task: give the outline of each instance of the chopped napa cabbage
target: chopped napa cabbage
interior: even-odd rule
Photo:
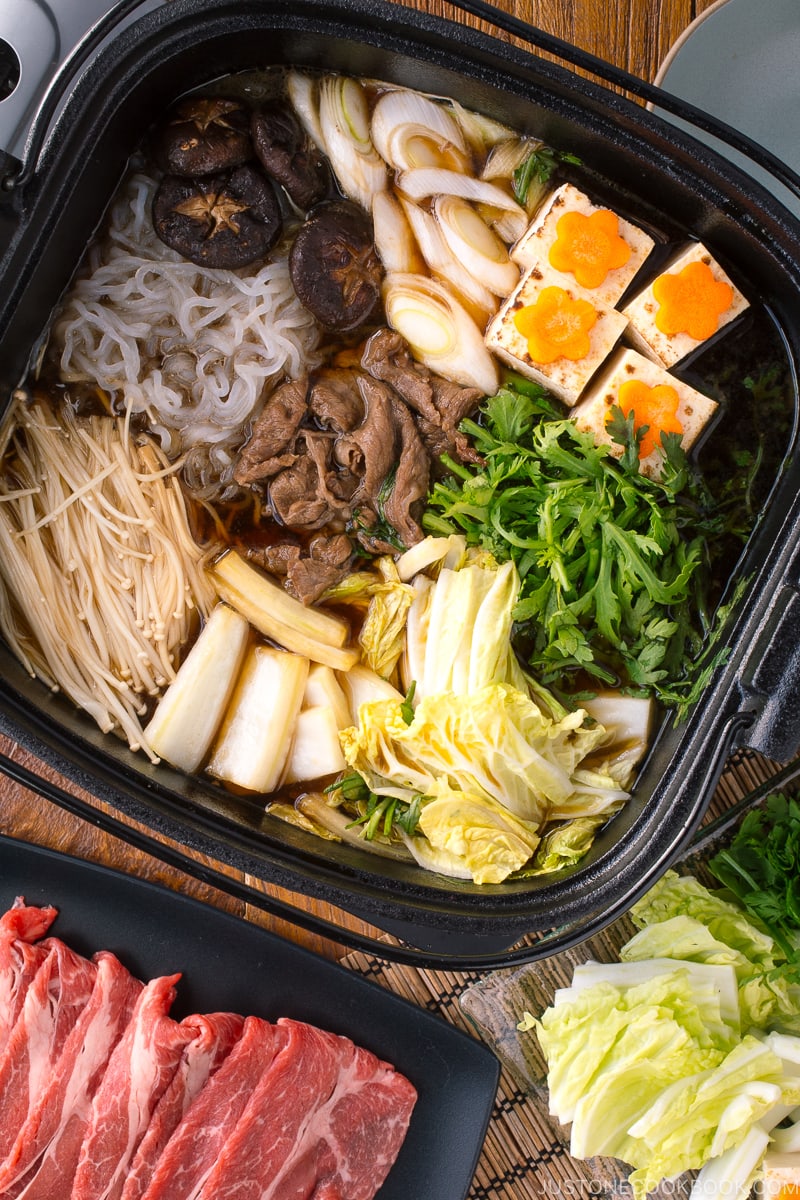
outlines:
[[[767,1042],[751,1035],[740,1038],[737,1028],[725,1019],[714,973],[726,967],[676,964],[671,971],[663,959],[660,963],[589,965],[588,979],[596,967],[599,981],[581,988],[579,980],[557,994],[553,1005],[526,1026],[535,1028],[547,1061],[551,1112],[562,1122],[572,1122],[570,1150],[575,1157],[616,1156],[634,1168],[629,1181],[638,1200],[664,1180],[701,1166],[744,1142],[753,1126],[781,1106],[797,1102],[799,1080],[786,1074],[783,1062]],[[623,968],[615,977],[635,980],[630,986],[613,985],[614,966]]]
[[[774,941],[768,934],[755,926],[739,907],[706,888],[693,875],[680,876],[674,871],[669,871],[631,908],[630,915],[635,925],[640,929],[677,915],[689,915],[706,925],[713,937],[742,952],[754,966],[770,967],[774,965]]]
[[[436,852],[443,851],[466,869],[466,874],[477,884],[500,883],[529,860],[539,842],[536,825],[519,819],[487,796],[439,787],[434,796],[421,806],[418,826]],[[418,838],[412,837],[406,840],[412,852]]]
[[[519,593],[520,581],[515,565],[511,561],[499,566],[492,560],[481,562],[469,561],[457,569],[443,568],[433,586],[428,607],[422,670],[417,682],[420,698],[447,691],[463,694],[493,682],[506,682],[510,665],[509,654],[513,610]]]
[[[536,851],[532,862],[525,872],[530,875],[551,873],[575,864],[583,858],[591,846],[597,829],[607,819],[606,815],[598,817],[581,817],[550,829],[542,838]]]
[[[326,601],[342,603],[366,610],[359,637],[362,662],[377,674],[387,679],[391,678],[404,649],[407,616],[414,596],[413,588],[401,580],[392,556],[384,555],[375,561],[374,570],[354,572],[327,590],[322,598]]]
[[[709,1160],[728,1151],[742,1142],[754,1124],[778,1103],[793,1100],[798,1091],[796,1081],[786,1081],[780,1060],[760,1039],[747,1035],[715,1069],[676,1082],[664,1090],[652,1107],[628,1130],[636,1151],[625,1158],[636,1168],[629,1179],[635,1196],[642,1197],[662,1180],[687,1170],[700,1168]]]
[[[375,563],[384,581],[373,585],[369,606],[359,636],[363,662],[381,676],[391,678],[403,652],[407,617],[414,595],[414,590],[410,585],[402,582],[392,559],[384,555]]]
[[[650,958],[657,955],[707,962],[730,962],[736,970],[743,1027],[765,1029],[777,1026],[791,1032],[800,1032],[800,989],[777,970],[783,961],[783,954],[770,936],[751,921],[742,910],[719,894],[706,888],[692,876],[681,876],[669,870],[631,910],[631,917],[640,930],[621,950],[621,957],[629,960]]]
[[[548,817],[551,807],[571,801],[571,816],[593,815],[602,807],[594,790],[581,802],[582,787],[573,778],[580,761],[606,736],[602,727],[584,728],[582,710],[568,714],[560,721],[552,722],[530,698],[506,684],[492,684],[463,696],[446,693],[422,698],[409,725],[400,702],[388,700],[360,706],[358,727],[340,733],[347,765],[359,772],[373,792],[409,798],[413,793],[428,794],[441,782],[468,793],[488,794],[522,820],[538,823]],[[627,796],[610,779],[605,798],[605,812],[612,813]]]
[[[563,1122],[574,1120],[580,1102],[587,1121],[599,1119],[600,1112],[589,1111],[590,1099],[600,1081],[618,1077],[624,1089],[635,1079],[640,1112],[644,1112],[671,1080],[717,1065],[735,1043],[736,1033],[722,1018],[718,993],[714,984],[676,966],[676,970],[663,970],[629,987],[600,982],[565,997],[546,1010],[534,1026],[547,1061],[551,1113]],[[592,1146],[586,1153],[614,1152],[596,1148],[607,1143],[588,1125],[580,1125],[574,1134],[576,1155],[579,1147]],[[709,1021],[706,1027],[698,1017],[698,1000]],[[625,1120],[633,1119],[627,1110]]]

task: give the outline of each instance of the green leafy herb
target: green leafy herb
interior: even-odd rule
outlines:
[[[385,512],[385,506],[392,492],[395,485],[397,470],[397,463],[386,476],[381,484],[376,498],[377,502],[377,521],[370,512],[370,522],[367,521],[366,516],[360,509],[355,510],[347,532],[357,533],[362,531],[372,538],[385,543],[400,552],[407,549],[396,529],[390,524]]]
[[[701,690],[688,667],[708,645],[707,598],[708,535],[721,527],[710,501],[689,467],[677,434],[663,437],[665,463],[660,481],[639,473],[638,440],[632,421],[615,408],[608,429],[624,450],[620,461],[570,420],[542,414],[554,402],[544,393],[518,391],[508,379],[504,388],[484,405],[480,422],[466,419],[461,425],[486,464],[474,470],[444,459],[452,474],[434,484],[423,523],[430,533],[464,532],[468,542],[491,552],[498,561],[515,560],[521,579],[521,593],[515,612],[515,647],[544,686],[571,691],[584,674],[605,685],[623,683],[638,694],[655,695],[685,712]],[[725,653],[717,646],[702,668],[705,682]]]
[[[517,169],[512,174],[512,188],[515,199],[524,206],[530,188],[533,183],[543,184],[548,181],[560,163],[565,162],[577,165],[581,160],[575,156],[567,153],[560,153],[546,146],[540,146],[532,151]]]
[[[800,805],[795,798],[776,793],[768,797],[763,807],[747,813],[728,847],[718,852],[709,862],[709,869],[716,878],[735,895],[740,904],[763,924],[790,961],[800,967]]]
[[[407,725],[411,725],[414,719],[414,715],[413,702],[416,689],[416,681],[412,681],[405,696],[404,700],[401,706],[401,713]]]
[[[417,828],[421,804],[421,797],[415,797],[411,802],[388,796],[379,796],[372,792],[360,774],[354,771],[343,776],[324,790],[336,798],[341,808],[354,816],[348,827],[363,826],[363,834],[366,840],[372,840],[378,836],[390,841],[395,825],[411,836]]]

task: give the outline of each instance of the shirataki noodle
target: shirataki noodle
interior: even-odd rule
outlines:
[[[107,236],[93,244],[82,274],[71,289],[53,329],[53,343],[61,347],[60,376],[64,382],[92,382],[108,392],[118,409],[147,414],[149,428],[171,460],[185,453],[184,478],[198,498],[218,493],[232,472],[235,449],[243,443],[247,425],[261,408],[266,384],[284,375],[294,378],[313,365],[320,332],[314,320],[297,299],[290,280],[286,256],[277,252],[257,270],[215,270],[192,264],[164,245],[154,234],[150,214],[154,183],[147,175],[134,174],[111,210]]]

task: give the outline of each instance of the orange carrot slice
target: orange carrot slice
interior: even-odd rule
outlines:
[[[666,273],[658,277],[653,284],[653,295],[659,306],[655,319],[656,327],[669,337],[684,332],[696,341],[702,341],[710,337],[718,330],[720,316],[730,307],[734,295],[732,287],[726,282],[715,279],[711,268],[705,262],[695,261],[689,263],[677,274]]]
[[[639,459],[647,458],[656,448],[660,448],[662,431],[683,434],[684,429],[677,415],[679,397],[675,388],[667,384],[658,384],[652,387],[640,380],[634,379],[623,382],[618,391],[618,404],[626,418],[632,411],[634,415],[634,427],[637,431],[642,426],[648,426],[639,445]]]
[[[557,270],[573,274],[579,285],[589,289],[599,287],[605,280],[610,270],[625,266],[632,253],[631,247],[619,233],[619,219],[612,211],[601,209],[588,215],[577,211],[568,211],[561,216],[556,225],[557,236],[549,251],[549,263]]]
[[[562,357],[572,361],[579,361],[589,353],[590,344],[589,332],[597,321],[598,313],[589,302],[583,299],[573,299],[566,290],[557,286],[549,286],[542,289],[534,304],[525,306],[513,315],[515,326],[528,341],[528,352],[533,361],[543,365],[550,364]]]

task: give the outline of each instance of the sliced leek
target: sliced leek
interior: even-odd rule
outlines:
[[[306,132],[319,149],[325,150],[325,142],[319,116],[319,102],[317,81],[313,78],[293,69],[287,76],[287,93],[294,110]]]
[[[196,771],[205,759],[230,699],[245,652],[249,636],[249,625],[245,618],[225,604],[218,604],[213,610],[173,681],[163,695],[145,731],[146,742],[157,756],[188,773]]]
[[[290,749],[295,725],[301,707],[309,666],[308,659],[261,644],[250,648],[238,678],[235,691],[226,711],[219,735],[214,745],[207,769],[215,777],[248,791],[266,793],[273,792],[281,780]]]
[[[399,174],[396,181],[398,189],[410,199],[419,200],[439,195],[457,196],[496,209],[514,214],[527,223],[527,215],[508,190],[494,183],[444,169],[430,168],[419,168],[405,171]]]
[[[264,635],[281,646],[338,670],[347,670],[358,661],[359,650],[345,646],[351,632],[345,622],[319,609],[308,608],[292,597],[260,571],[246,562],[236,551],[229,550],[213,564],[210,572],[218,594]]]
[[[334,711],[329,705],[318,705],[301,710],[297,717],[284,778],[285,784],[325,778],[343,771],[346,765],[338,737],[339,729]]]
[[[515,172],[534,154],[543,147],[544,143],[527,138],[511,137],[495,145],[488,157],[481,173],[481,178],[488,181],[503,180],[511,184]],[[532,216],[551,187],[548,179],[535,175],[530,179],[525,195],[524,207],[528,216]]]
[[[481,281],[480,277],[462,262],[447,242],[441,225],[434,214],[403,199],[403,208],[426,263],[432,273],[441,277],[454,288],[461,297],[485,316],[493,315],[498,306],[496,296]]]
[[[465,387],[475,387],[486,395],[494,395],[499,385],[497,366],[485,345],[482,331],[472,317],[446,287],[424,276],[402,273],[390,273],[384,282],[383,295],[387,323],[405,338],[411,347],[414,357],[435,372]]]
[[[394,170],[405,170],[420,167],[438,167],[463,172],[470,168],[470,159],[462,130],[447,108],[420,93],[409,90],[398,90],[384,93],[376,103],[372,118],[372,137],[376,150]]]
[[[345,194],[371,213],[374,196],[388,187],[388,172],[386,164],[376,150],[371,139],[369,110],[364,90],[355,79],[336,75],[324,76],[319,85],[319,121],[326,151],[335,175]]]
[[[334,671],[323,664],[311,662],[303,702],[304,708],[327,706],[331,708],[334,714],[338,729],[346,728],[352,723],[348,699]]]
[[[513,291],[519,280],[519,267],[509,256],[506,245],[467,201],[454,196],[437,196],[433,204],[433,212],[446,244],[452,256],[470,276],[481,282],[483,286],[496,296],[506,297]]]
[[[373,224],[373,234],[376,250],[386,272],[396,271],[416,273],[424,271],[425,263],[415,237],[401,203],[393,193],[389,190],[378,192],[373,198],[372,212]]]

